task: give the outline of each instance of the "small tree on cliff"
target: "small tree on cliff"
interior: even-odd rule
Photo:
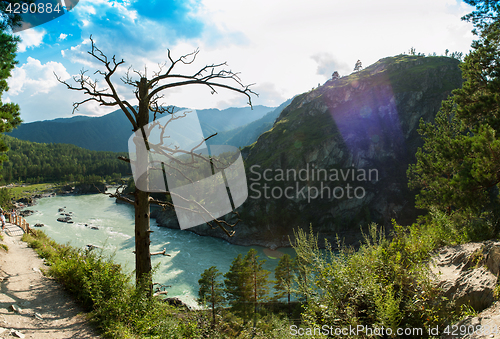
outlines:
[[[131,124],[134,131],[142,130],[145,144],[148,145],[147,137],[144,133],[144,127],[151,121],[150,113],[154,122],[160,114],[169,114],[173,116],[174,110],[173,106],[165,106],[161,101],[163,92],[172,88],[190,85],[204,85],[214,94],[221,88],[240,93],[248,98],[248,103],[251,107],[251,94],[256,94],[249,87],[242,84],[237,73],[223,69],[226,63],[207,65],[192,74],[177,73],[179,66],[192,64],[198,54],[198,50],[173,60],[169,49],[167,55],[169,62],[159,66],[159,70],[153,73],[153,78],[147,78],[146,74],[136,70],[132,70],[136,77],[132,76],[129,69],[121,80],[124,84],[132,87],[137,101],[135,106],[119,94],[112,78],[116,74],[119,67],[125,63],[123,59],[119,61],[115,56],[109,58],[97,47],[91,35],[91,49],[88,53],[104,67],[93,73],[103,77],[107,87],[101,89],[96,81],[85,75],[87,71],[82,70],[78,76],[72,77],[76,85],[72,85],[56,76],[58,81],[66,85],[68,89],[80,91],[89,97],[73,104],[73,113],[81,105],[87,102],[94,101],[100,105],[112,107],[117,106],[121,109]],[[134,194],[134,201],[124,197],[118,189],[110,196],[135,206],[135,257],[136,283],[148,286],[150,293],[152,288],[150,241],[150,204],[155,204],[165,207],[173,207],[172,203],[165,201],[159,201],[151,198],[150,193],[136,188]],[[224,226],[231,227],[235,225],[215,219],[211,222],[206,222],[213,227],[220,226],[229,236],[233,235]],[[185,150],[184,154],[202,158],[192,150]],[[138,159],[137,162],[148,161],[146,153],[146,159]],[[119,158],[130,163],[130,158]]]
[[[354,71],[356,72],[360,71],[363,68],[362,63],[360,60],[357,60],[356,65],[355,63]]]

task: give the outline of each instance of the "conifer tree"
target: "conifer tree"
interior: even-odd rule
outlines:
[[[198,282],[200,286],[198,294],[199,296],[198,303],[202,305],[209,305],[212,311],[212,326],[215,326],[216,320],[215,315],[217,310],[224,302],[224,295],[223,284],[219,278],[222,274],[217,269],[214,265],[201,274],[201,278]]]
[[[252,247],[244,258],[239,254],[233,261],[228,272],[224,275],[225,279],[225,286],[226,298],[234,311],[246,320],[249,316],[253,307],[255,313],[257,309],[257,305],[261,302],[265,301],[269,290],[268,283],[268,279],[269,271],[263,270],[262,266],[266,260],[258,260],[257,251]]]
[[[355,72],[359,71],[363,68],[362,64],[363,63],[359,60],[358,59],[355,65],[354,70]]]
[[[0,133],[10,132],[21,123],[20,112],[20,106],[14,103],[6,103],[2,102],[2,96],[8,89],[7,80],[10,76],[12,70],[18,62],[15,60],[17,48],[17,44],[20,40],[19,37],[15,37],[10,34],[12,27],[19,24],[21,18],[20,14],[10,13],[6,11],[7,6],[15,2],[19,2],[23,3],[27,1],[2,1],[0,4]],[[5,153],[8,149],[3,139],[0,139],[0,170],[1,168],[1,163],[8,159]]]
[[[464,62],[460,65],[464,81],[462,88],[454,90],[452,97],[445,101],[433,124],[421,122],[420,132],[424,139],[424,145],[417,153],[417,163],[408,169],[410,187],[421,190],[416,199],[417,207],[428,209],[435,208],[460,217],[461,222],[481,219],[483,224],[493,225],[493,234],[482,234],[482,237],[492,236],[500,231],[500,206],[498,193],[500,184],[500,21],[500,6],[496,2],[466,1],[477,6],[478,10],[463,18],[473,20],[479,38],[472,43],[473,50],[465,57]]]
[[[288,254],[284,254],[280,259],[278,264],[275,269],[275,277],[274,288],[275,290],[274,295],[274,299],[278,300],[286,296],[287,296],[288,307],[290,312],[290,299],[292,291],[294,278],[294,269],[295,267],[294,262]]]
[[[246,311],[245,304],[250,298],[251,293],[249,289],[248,271],[247,267],[245,267],[242,255],[240,253],[233,261],[228,272],[224,274],[225,279],[224,282],[226,299],[233,310],[237,313],[245,315]]]

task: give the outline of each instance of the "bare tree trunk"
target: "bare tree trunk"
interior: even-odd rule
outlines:
[[[149,290],[150,295],[152,291],[152,282],[151,269],[152,271],[150,248],[150,217],[149,192],[142,191],[136,188],[135,195],[135,228],[136,284],[140,284],[142,279],[147,279],[147,281],[142,281]],[[139,129],[149,123],[149,109],[147,97],[148,93],[147,79],[142,77],[138,85],[139,109],[137,119],[137,124]],[[142,163],[147,163],[149,158],[148,154],[143,152],[139,152],[137,160]],[[146,185],[149,180],[148,178],[149,172],[144,172]]]
[[[95,45],[94,41],[90,35],[91,49],[88,53],[103,65],[104,70],[98,70],[94,73],[102,76],[107,85],[107,89],[101,89],[97,84],[97,80],[93,80],[86,74],[86,70],[82,70],[79,75],[73,78],[77,86],[71,85],[56,75],[57,80],[72,90],[82,91],[90,97],[73,104],[73,113],[81,105],[90,101],[96,102],[103,106],[113,107],[118,105],[132,125],[134,132],[141,130],[143,138],[137,137],[136,144],[141,151],[137,153],[135,161],[145,167],[145,171],[141,171],[142,179],[146,181],[134,193],[135,201],[121,196],[117,189],[116,194],[108,194],[135,206],[135,247],[136,269],[136,285],[148,288],[151,296],[152,288],[150,241],[150,203],[166,206],[163,202],[151,199],[147,182],[149,179],[147,166],[149,158],[148,152],[143,152],[145,142],[149,152],[149,144],[143,127],[149,123],[150,112],[154,113],[153,121],[157,114],[172,113],[172,108],[163,106],[161,93],[171,88],[195,84],[201,84],[209,88],[214,95],[217,87],[237,92],[246,96],[251,107],[251,94],[257,94],[250,89],[250,85],[243,85],[237,73],[221,69],[226,63],[206,65],[192,75],[178,74],[172,70],[180,65],[188,65],[194,62],[199,50],[192,52],[173,60],[169,49],[167,54],[170,65],[159,65],[159,71],[153,73],[153,78],[148,81],[146,71],[142,74],[138,71],[132,69],[132,73],[139,75],[140,81],[130,75],[129,70],[121,80],[126,84],[135,88],[134,94],[138,102],[138,109],[126,100],[120,98],[117,89],[111,79],[120,65],[126,63],[123,59],[119,61],[113,55],[110,59]],[[227,223],[214,220],[217,224],[227,235],[232,236],[223,225],[234,226]],[[229,85],[226,81],[235,82],[235,86]],[[189,154],[193,154],[193,150],[185,150]],[[121,160],[132,161],[121,156]]]
[[[150,291],[152,290],[152,278],[150,275],[152,267],[151,265],[150,246],[150,221],[149,193],[136,189],[135,194],[135,239],[136,273],[136,281],[138,285],[141,279],[149,279],[145,286],[151,286]]]

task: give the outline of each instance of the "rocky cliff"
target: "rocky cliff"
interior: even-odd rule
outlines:
[[[328,81],[322,86],[298,96],[284,109],[271,130],[262,134],[254,144],[242,150],[244,156],[250,197],[238,210],[242,221],[235,227],[236,235],[229,239],[221,230],[212,230],[206,225],[191,228],[196,233],[224,238],[233,243],[245,245],[257,244],[269,247],[288,246],[294,228],[312,226],[321,238],[335,239],[337,234],[348,243],[355,244],[360,238],[360,227],[372,221],[389,226],[392,218],[403,224],[412,222],[418,216],[414,206],[414,192],[408,191],[406,173],[408,164],[415,161],[415,152],[422,142],[417,131],[420,119],[431,121],[450,92],[461,85],[462,80],[457,60],[444,57],[422,57],[401,55],[382,59],[365,69],[334,81]],[[168,227],[177,227],[174,212],[155,212],[158,223]]]

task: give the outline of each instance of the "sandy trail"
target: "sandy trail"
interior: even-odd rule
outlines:
[[[81,310],[64,290],[62,286],[52,279],[44,276],[39,269],[47,268],[32,248],[27,247],[26,243],[20,240],[20,235],[8,235],[2,232],[4,239],[3,243],[9,247],[9,252],[0,249],[0,338],[34,338],[38,339],[89,338],[100,338],[82,314]],[[20,308],[19,312],[13,311],[12,304]],[[8,225],[13,230],[18,226]],[[18,234],[22,232],[11,232],[11,234]]]

